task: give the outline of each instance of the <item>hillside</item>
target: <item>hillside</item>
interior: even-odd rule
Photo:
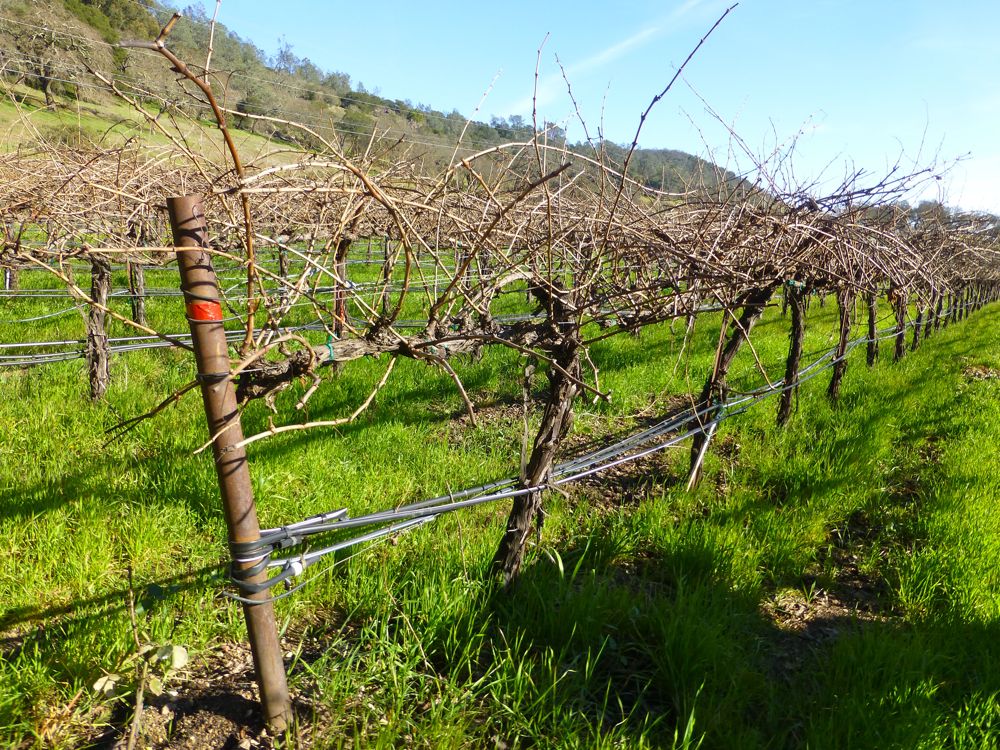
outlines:
[[[175,8],[155,0],[148,6],[136,0],[0,0],[0,66],[4,80],[31,110],[73,111],[73,117],[40,116],[43,134],[72,139],[74,118],[90,138],[109,137],[115,123],[134,118],[91,73],[97,71],[150,106],[197,116],[205,105],[182,93],[159,56],[146,50],[124,49],[115,45],[127,39],[152,40]],[[533,126],[518,116],[471,122],[455,109],[447,114],[412,101],[383,98],[352,82],[349,72],[325,71],[286,45],[272,58],[219,23],[212,41],[211,69],[217,73],[214,83],[227,107],[246,114],[235,118],[236,127],[261,137],[306,148],[318,146],[318,140],[282,121],[303,123],[324,139],[334,139],[347,151],[365,148],[374,132],[408,150],[431,170],[450,160],[458,140],[470,152],[533,136]],[[631,163],[630,176],[655,189],[679,191],[692,182],[716,183],[716,167],[698,157],[668,149],[640,149]],[[201,6],[185,9],[185,17],[171,32],[170,47],[195,69],[204,66],[211,25]],[[609,142],[601,145],[612,165],[622,163],[626,148]],[[19,117],[8,96],[0,111],[0,125],[9,125]],[[5,139],[9,146],[36,136],[28,129],[16,128]],[[546,122],[549,143],[565,142],[565,130]],[[569,144],[569,148],[590,154],[589,144]]]

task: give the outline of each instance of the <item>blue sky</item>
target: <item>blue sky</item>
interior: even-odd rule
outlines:
[[[923,197],[943,196],[951,204],[1000,213],[1000,147],[996,137],[1000,103],[1000,0],[743,0],[705,44],[673,91],[656,106],[640,137],[641,146],[677,148],[741,168],[751,164],[746,155],[730,153],[730,125],[754,155],[765,155],[798,136],[789,182],[827,184],[859,168],[879,176],[900,159],[905,167],[965,157]],[[354,2],[223,0],[220,21],[271,54],[282,39],[322,68],[341,71],[381,94],[472,116],[486,89],[491,89],[475,118],[487,120],[493,115],[531,115],[537,49],[544,40],[538,86],[539,117],[566,125],[572,139],[582,138],[556,59],[565,67],[592,135],[599,129],[612,141],[631,142],[641,113],[730,2],[715,0],[620,0],[615,3],[576,2],[416,3],[393,0],[370,4]]]

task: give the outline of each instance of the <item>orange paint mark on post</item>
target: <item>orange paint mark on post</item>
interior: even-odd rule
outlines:
[[[187,303],[186,308],[187,315],[189,319],[199,321],[221,321],[223,318],[222,308],[218,301],[193,301]]]

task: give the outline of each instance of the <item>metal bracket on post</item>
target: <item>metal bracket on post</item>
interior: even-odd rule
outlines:
[[[189,325],[192,336],[209,433],[217,436],[212,446],[228,531],[230,545],[259,541],[260,533],[245,449],[237,446],[243,439],[235,392],[229,376],[230,364],[217,279],[207,247],[205,219],[200,196],[169,197],[167,202]],[[267,590],[247,597],[261,601],[242,604],[266,722],[274,731],[283,732],[291,722],[292,710],[273,608]],[[266,580],[266,569],[247,579],[254,583]],[[251,567],[252,563],[233,562],[240,569]]]

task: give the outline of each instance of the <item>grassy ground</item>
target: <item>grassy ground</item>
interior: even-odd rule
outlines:
[[[901,362],[866,369],[860,351],[851,361],[838,409],[826,403],[824,375],[804,385],[788,429],[775,430],[773,400],[723,424],[707,459],[705,479],[695,493],[683,492],[684,448],[549,499],[547,520],[515,591],[497,592],[484,576],[508,509],[494,506],[450,516],[342,563],[277,605],[294,691],[301,699],[303,742],[315,747],[970,747],[995,747],[1000,736],[1000,650],[998,646],[1000,526],[992,507],[1000,494],[1000,329],[995,305],[937,334]],[[103,429],[145,410],[192,377],[193,365],[183,353],[159,351],[118,356],[106,403],[88,404],[82,362],[67,362],[26,371],[0,371],[0,602],[0,744],[73,747],[100,736],[100,725],[127,726],[144,644],[183,646],[192,660],[179,671],[163,660],[146,667],[168,693],[147,695],[146,727],[179,740],[186,733],[250,729],[240,609],[219,595],[224,526],[210,457],[190,454],[205,438],[200,405],[194,396],[106,448]],[[401,362],[389,387],[360,421],[336,431],[283,435],[249,448],[262,523],[274,525],[340,506],[357,513],[515,474],[520,438],[518,356],[497,350],[459,370],[489,422],[479,431],[464,423],[460,400],[445,375],[414,362]],[[721,323],[706,315],[679,364],[680,340],[666,326],[594,346],[602,387],[615,391],[612,404],[581,404],[573,441],[605,438],[666,407],[671,395],[698,389]],[[354,362],[313,397],[310,418],[348,414],[381,376],[383,361]],[[771,309],[755,337],[756,352],[772,379],[781,373],[788,323]],[[806,352],[833,345],[834,309],[812,306]],[[747,388],[762,378],[748,351],[734,367],[733,386]],[[247,433],[267,426],[267,410],[255,403],[244,416]],[[216,726],[183,701],[192,695],[217,715]],[[119,676],[104,695],[92,687],[107,674]],[[24,335],[0,324],[2,341]],[[278,398],[287,411],[298,394]]]

